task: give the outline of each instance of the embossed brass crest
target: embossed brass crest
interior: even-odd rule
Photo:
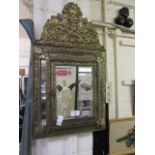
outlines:
[[[94,49],[100,48],[100,46],[98,38],[97,33],[91,23],[87,21],[87,19],[82,17],[82,13],[80,9],[77,4],[72,3],[68,3],[64,8],[62,12],[62,14],[57,14],[57,16],[51,16],[51,18],[47,20],[46,25],[45,23],[41,37],[42,38],[38,41],[41,43],[49,43],[54,45],[76,47]]]
[[[41,137],[85,131],[91,131],[105,129],[105,87],[105,76],[106,72],[105,67],[105,52],[104,47],[100,46],[97,34],[92,24],[82,17],[82,13],[78,5],[73,3],[68,3],[61,12],[63,13],[56,16],[53,16],[45,23],[41,37],[34,45],[34,61],[33,65],[34,69],[34,84],[33,113],[33,121],[34,137]]]

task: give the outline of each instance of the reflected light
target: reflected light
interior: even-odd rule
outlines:
[[[79,67],[79,72],[92,72],[92,67]]]

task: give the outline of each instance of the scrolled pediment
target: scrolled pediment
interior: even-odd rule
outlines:
[[[51,17],[52,18],[48,19],[43,28],[43,32],[42,32],[40,40],[39,39],[38,43],[43,43],[52,45],[56,46],[60,46],[75,47],[89,49],[96,49],[101,48],[98,37],[97,32],[96,32],[94,27],[93,27],[92,23],[88,22],[88,20],[87,19],[82,17],[82,13],[78,5],[71,2],[64,6],[64,7],[61,14],[60,13],[55,16],[51,16]]]

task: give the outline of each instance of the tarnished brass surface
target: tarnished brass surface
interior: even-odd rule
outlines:
[[[37,42],[40,43],[48,43],[59,46],[65,46],[63,45],[70,47],[78,47],[88,49],[95,49],[100,48],[100,46],[98,36],[93,26],[87,19],[82,17],[82,13],[78,5],[71,2],[66,5],[62,11],[62,14],[57,14],[57,16],[51,16],[51,18],[47,20],[46,24],[44,26],[43,31],[41,35],[41,39]]]
[[[69,3],[63,8],[62,14],[58,14],[56,17],[52,16],[50,20],[47,21],[43,29],[43,32],[40,40],[33,45],[34,53],[33,67],[34,67],[34,87],[33,114],[33,134],[35,138],[51,136],[55,135],[72,133],[84,131],[91,131],[100,130],[105,128],[105,121],[106,83],[106,58],[105,51],[103,47],[99,45],[97,34],[93,28],[92,24],[87,21],[87,20],[82,18],[82,14],[78,5],[73,3]],[[55,69],[57,65],[76,66],[90,66],[94,69],[92,70],[93,80],[93,116],[85,118],[78,117],[74,119],[65,120],[60,127],[56,125],[56,82]],[[40,82],[41,76],[40,61],[45,59],[47,68],[46,69],[46,126],[41,126],[40,124],[41,120],[40,115],[40,93],[41,89]]]
[[[39,100],[34,100],[34,115],[35,121],[34,125],[35,131],[35,137],[41,137],[55,135],[60,134],[64,134],[83,131],[91,131],[103,129],[105,128],[105,98],[106,100],[105,91],[106,93],[105,86],[105,51],[96,51],[94,52],[85,50],[79,51],[81,52],[71,49],[67,49],[63,48],[63,50],[59,50],[59,48],[53,48],[55,47],[37,45],[37,49],[35,46],[34,49],[36,50],[40,49],[42,52],[42,54],[38,54],[37,51],[33,54],[37,55],[35,59],[38,59],[38,63],[34,64],[36,69],[34,79],[34,91],[35,99],[40,99],[40,92],[38,88],[40,84],[38,79],[40,79],[39,68],[40,67],[39,62],[42,58],[46,59],[47,65],[47,81],[46,79],[47,87],[46,89],[47,93],[47,101],[46,105],[47,121],[47,125],[44,129],[37,127],[40,126],[36,122],[39,122],[39,116],[38,112],[40,111],[39,105]],[[56,124],[56,86],[55,67],[59,65],[80,66],[92,66],[93,68],[92,74],[93,76],[93,104],[94,109],[93,113],[93,117],[89,118],[78,118],[64,121],[61,127],[57,127]]]

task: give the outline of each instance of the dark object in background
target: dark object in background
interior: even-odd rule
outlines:
[[[123,7],[123,8],[119,10],[119,14],[118,17],[116,17],[114,21],[116,25],[117,24],[128,28],[132,27],[133,23],[133,20],[131,18],[127,18],[129,17],[129,9],[127,7]]]
[[[25,95],[22,90],[22,88],[19,88],[19,144],[21,142],[22,132],[22,128],[24,119],[25,105]]]
[[[130,28],[133,24],[133,20],[130,18],[129,18],[125,19],[125,21],[124,26],[128,28]]]
[[[108,155],[109,153],[109,109],[108,105],[109,106],[107,102],[106,105],[106,129],[104,130],[98,131],[94,131],[93,134],[93,155]]]
[[[120,15],[126,18],[129,16],[129,9],[127,7],[123,7],[123,8],[119,10],[119,15]]]
[[[125,18],[123,16],[119,16],[115,18],[115,22],[116,24],[124,26],[125,22]]]
[[[20,19],[19,21],[26,31],[32,43],[35,43],[34,30],[33,21],[30,19]]]
[[[23,125],[24,117],[25,107],[26,106],[22,107],[23,108],[19,110],[19,142],[21,142],[22,132]]]

